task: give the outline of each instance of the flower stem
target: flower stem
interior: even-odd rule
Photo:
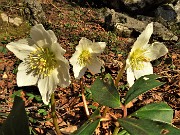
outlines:
[[[86,114],[89,119],[89,115],[90,117],[89,111],[87,105],[85,96],[84,92],[83,83],[83,78],[80,78],[80,85],[82,97],[83,102]]]
[[[127,109],[126,105],[121,105],[122,107],[123,112],[123,116],[124,118],[127,117]]]
[[[105,106],[105,108],[103,112],[102,117],[105,117],[107,112],[109,109],[109,107]]]
[[[126,66],[126,63],[124,61],[123,66],[118,73],[117,77],[115,81],[115,86],[117,87],[120,79],[121,79],[122,76]]]
[[[117,77],[115,81],[115,86],[118,87],[118,84],[122,76],[126,66],[126,63],[124,62],[122,67],[119,71]],[[121,102],[121,107],[123,111],[123,117],[126,117],[127,115],[127,110],[126,106],[124,106]],[[120,129],[120,126],[117,126],[117,124],[112,135],[117,135]]]
[[[116,126],[112,135],[117,135],[119,131],[120,127],[118,127]]]
[[[62,135],[62,134],[59,128],[56,115],[55,110],[55,98],[54,93],[52,93],[51,98],[51,111],[52,115],[53,123],[55,127],[55,129],[57,133],[57,135]]]

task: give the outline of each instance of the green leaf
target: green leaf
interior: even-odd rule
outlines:
[[[133,85],[129,90],[126,95],[125,98],[125,104],[127,104],[132,100],[138,96],[146,92],[151,89],[161,85],[165,83],[164,82],[160,82],[157,80],[155,79],[159,78],[159,76],[154,74],[150,74],[152,75],[146,75],[139,78]]]
[[[152,120],[164,122],[171,123],[173,118],[173,111],[166,103],[160,102],[162,103],[155,103],[149,104],[141,108],[132,114],[131,115],[131,116],[135,116],[139,118],[143,118]]]
[[[125,130],[123,130],[116,135],[131,135]]]
[[[19,97],[16,96],[14,100],[14,103],[11,111],[8,117],[0,129],[0,135],[29,135],[28,116],[27,118],[27,116],[24,105],[24,101]]]
[[[38,114],[41,114],[45,116],[46,114],[47,116],[47,111],[44,109],[38,109]]]
[[[72,135],[92,135],[95,130],[97,127],[100,121],[100,119],[97,119],[93,121],[92,119],[98,116],[100,116],[100,112],[98,108],[91,116],[89,120],[84,123],[79,129],[71,134]]]
[[[39,95],[35,95],[34,98],[35,98],[37,102],[41,102],[42,100],[41,96]]]
[[[11,96],[11,98],[15,98],[16,96],[21,97],[23,95],[21,95],[23,90],[21,89],[22,90],[15,91]]]
[[[91,87],[92,96],[93,100],[99,103],[99,104],[114,108],[120,107],[120,97],[118,92],[115,86],[114,87],[114,83],[110,74],[106,74],[104,79],[102,80],[98,77],[95,81]]]
[[[7,51],[6,47],[2,46],[0,46],[0,52],[6,54],[7,54],[8,50]]]
[[[35,95],[34,97],[34,94],[30,93],[26,93],[26,96],[30,97],[27,99],[30,100],[34,99]]]
[[[167,135],[180,135],[180,130],[172,125],[170,125],[170,124],[157,121],[155,121],[147,119],[139,119],[125,118],[121,118],[123,119],[118,119],[118,121],[122,127],[130,133],[130,134],[135,135],[164,135],[162,134]]]

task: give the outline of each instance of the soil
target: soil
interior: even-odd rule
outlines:
[[[114,79],[115,79],[119,70],[122,66],[122,62],[126,60],[128,53],[136,38],[135,37],[127,38],[120,37],[111,31],[108,31],[104,26],[104,18],[98,14],[102,9],[94,3],[85,2],[80,4],[71,1],[59,0],[52,3],[49,1],[45,1],[41,2],[46,16],[46,21],[44,24],[45,29],[50,29],[54,31],[61,46],[66,50],[65,56],[68,60],[72,55],[81,37],[86,37],[91,40],[94,40],[98,42],[106,42],[107,44],[105,51],[100,57],[104,60],[105,64],[106,73],[110,73]],[[10,42],[28,37],[31,25],[25,18],[22,11],[23,11],[22,1],[9,1],[2,1],[0,5],[0,13],[5,13],[12,18],[17,16],[23,19],[23,23],[18,27],[10,23],[5,22],[4,23],[0,17],[0,42],[0,110],[0,124],[4,121],[11,110],[13,103],[14,95],[20,96],[25,102],[25,107],[29,117],[29,124],[31,128],[31,135],[37,134],[40,135],[49,134],[53,135],[55,132],[51,117],[50,106],[45,106],[40,99],[39,101],[40,95],[37,86],[25,87],[17,87],[16,80],[17,67],[21,61],[11,52],[4,47]],[[155,102],[166,102],[174,111],[174,117],[172,122],[175,126],[180,127],[180,68],[180,41],[174,42],[167,41],[163,43],[167,46],[169,51],[167,55],[160,58],[152,62],[154,69],[154,73],[163,77],[159,80],[166,82],[163,86],[158,87],[140,96],[133,102],[128,110],[128,114],[130,114],[144,105]],[[81,96],[80,84],[79,80],[74,79],[73,75],[72,66],[70,70],[72,83],[68,88],[62,88],[58,87],[55,91],[56,107],[56,114],[58,118],[59,127],[64,134],[68,134],[71,133],[78,128],[88,119],[85,113]],[[115,126],[113,122],[103,122],[96,130],[95,134],[112,134]],[[120,80],[118,89],[122,100],[123,99],[128,89],[126,78],[126,74],[124,73],[122,79]],[[88,90],[98,75],[92,75],[88,70],[84,76],[84,82],[85,90]],[[122,118],[122,113],[121,109],[117,109],[109,108],[107,114],[112,115],[118,118]],[[87,99],[87,103],[90,108],[89,110],[91,114],[98,105],[98,103],[94,102],[90,99]],[[102,113],[104,108],[100,108]],[[176,36],[180,38],[180,34]],[[30,97],[34,94],[34,98]]]

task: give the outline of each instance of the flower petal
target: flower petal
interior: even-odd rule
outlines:
[[[42,24],[38,24],[34,26],[31,28],[30,35],[30,37],[37,43],[39,44],[37,45],[51,45],[52,43],[51,36],[49,34],[44,28]]]
[[[95,53],[99,54],[103,52],[106,46],[106,43],[104,42],[93,42],[93,46],[92,44],[91,48],[93,52],[94,53]]]
[[[78,63],[78,58],[80,54],[79,50],[75,52],[69,60],[71,65],[73,65],[73,68],[74,76],[76,79],[80,79],[84,74],[87,69],[88,68],[84,66],[80,66]]]
[[[57,41],[57,37],[56,37],[54,32],[51,30],[49,30],[47,31],[51,38],[52,43],[56,43]]]
[[[6,45],[7,48],[17,56],[15,57],[17,57],[22,60],[28,56],[30,52],[35,51],[35,48],[26,44],[23,43],[27,41],[23,40],[19,40],[21,41],[13,42],[12,42]]]
[[[78,63],[78,58],[81,52],[77,51],[75,51],[75,52],[69,60],[71,65],[73,65],[73,66]]]
[[[164,44],[159,42],[154,42],[145,53],[144,55],[146,55],[144,56],[150,59],[150,61],[157,59],[162,56],[166,54],[167,52],[168,54],[168,50]]]
[[[134,83],[134,79],[135,80],[134,74],[131,68],[128,66],[128,68],[126,70],[127,77],[127,81],[130,88]]]
[[[60,65],[57,69],[58,73],[58,77],[57,75],[59,81],[58,84],[59,86],[64,88],[65,87],[69,86],[71,81],[70,80],[69,70],[70,68],[69,63],[65,63],[61,61],[58,61],[59,66]]]
[[[80,79],[85,73],[87,69],[87,67],[83,67],[78,64],[77,64],[73,65],[74,78],[75,77],[76,79]]]
[[[101,67],[103,67],[104,62],[101,60],[97,58],[92,58],[92,61],[91,62],[87,67],[90,71],[91,72],[94,74],[99,73],[101,73]]]
[[[142,76],[146,75],[153,74],[153,68],[150,62],[142,62],[142,63],[144,66],[144,68],[140,70],[134,70],[134,75],[136,79],[140,78]]]
[[[58,82],[59,81],[57,77],[58,71],[56,70],[54,70],[49,77],[45,77],[44,79],[39,79],[38,83],[38,87],[41,95],[42,97],[42,101],[43,99],[44,104],[48,105],[49,101],[51,97],[52,92],[53,93],[57,86]]]
[[[66,50],[65,50],[61,47],[59,43],[54,43],[53,45],[52,43],[51,50],[54,54],[55,56],[55,57],[62,61],[64,61],[64,59],[65,59],[63,55],[65,54]]]
[[[78,46],[76,46],[76,50],[80,51],[83,50],[88,50],[86,49],[90,48],[91,44],[92,46],[92,41],[84,37],[83,36],[79,42]]]
[[[26,71],[27,67],[24,62],[23,62],[18,66],[17,79],[17,84],[19,87],[23,86],[27,86],[36,85],[37,83],[38,77],[37,76],[33,76],[30,72],[30,74],[27,74]]]
[[[145,29],[139,36],[135,42],[132,48],[132,51],[137,50],[135,49],[140,48],[145,49],[147,44],[148,44],[150,38],[153,32],[153,22],[149,23]]]

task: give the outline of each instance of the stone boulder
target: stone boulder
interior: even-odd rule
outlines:
[[[176,22],[177,18],[177,14],[175,10],[173,5],[171,4],[165,4],[160,6],[154,11],[154,15],[156,19],[161,20],[162,19],[169,22]]]
[[[179,1],[177,0],[100,0],[104,3],[109,7],[114,9],[116,10],[125,11],[132,14],[147,14],[149,13],[158,7],[163,4],[169,3],[173,3]]]
[[[147,17],[146,19],[145,17],[143,21],[138,20],[127,15],[120,13],[116,12],[112,9],[107,9],[105,13],[104,12],[105,18],[105,22],[106,28],[110,28],[114,30],[119,36],[126,37],[132,37],[134,32],[139,34],[144,30],[148,23],[152,22],[154,20],[152,19]],[[157,38],[162,40],[167,41],[171,40],[176,41],[178,40],[178,37],[175,35],[163,25],[161,24],[162,23],[154,22],[154,29],[153,33]]]
[[[44,24],[46,21],[46,19],[45,12],[44,12],[40,2],[36,0],[24,0],[24,8],[25,6],[24,10],[24,14],[26,19],[33,25],[40,23]]]
[[[178,1],[174,8],[175,8],[175,10],[177,14],[177,22],[179,22],[180,24],[180,1]]]

